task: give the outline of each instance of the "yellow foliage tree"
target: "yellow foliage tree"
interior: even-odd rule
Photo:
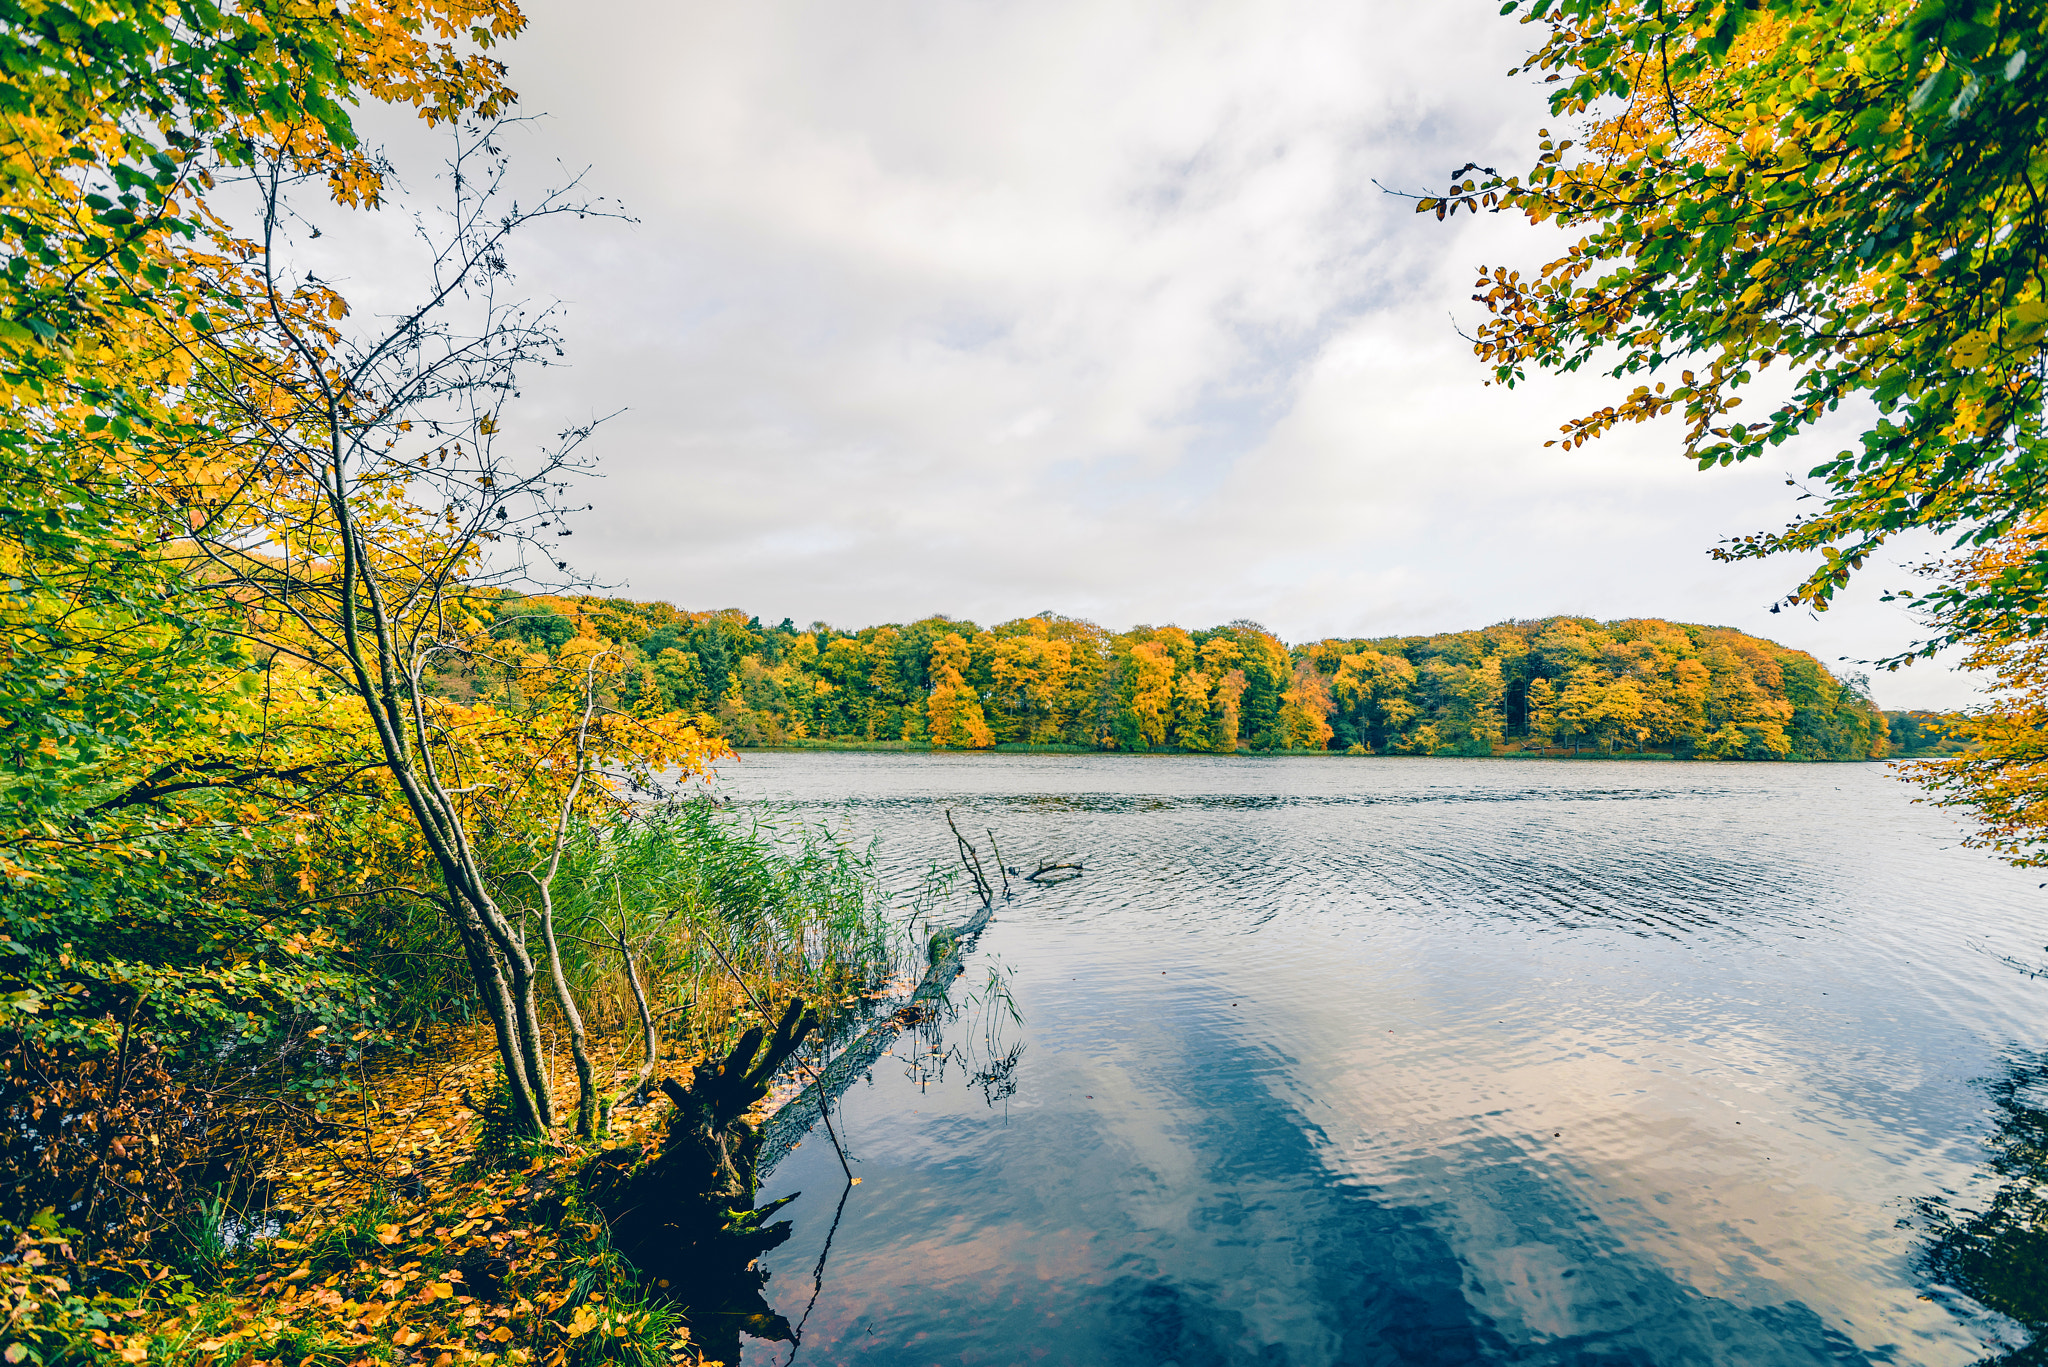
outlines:
[[[990,748],[997,741],[983,714],[980,702],[964,678],[971,659],[968,641],[956,631],[935,641],[931,659],[932,690],[926,702],[930,742],[940,748]]]
[[[1964,843],[1993,851],[2016,867],[2048,867],[2048,641],[2024,635],[2016,622],[2006,632],[1982,638],[1964,657],[1963,665],[1989,674],[1988,701],[1947,723],[1948,734],[1968,747],[1960,756],[1907,763],[1903,771],[1932,791],[1936,805],[1966,810],[1976,824]],[[2048,522],[2040,519],[2020,532],[1945,565],[1928,567],[1943,571],[1958,594],[1977,595],[2038,553]]]
[[[1171,734],[1174,743],[1185,749],[1203,751],[1213,749],[1211,707],[1212,680],[1208,674],[1200,670],[1190,670],[1179,675],[1173,685],[1174,707]]]
[[[1132,647],[1130,658],[1130,699],[1127,710],[1137,719],[1140,738],[1154,748],[1166,745],[1174,709],[1174,660],[1165,645],[1155,640],[1139,642]]]
[[[1306,659],[1297,665],[1291,683],[1284,696],[1280,716],[1287,749],[1325,750],[1334,732],[1328,720],[1331,710],[1331,698],[1328,682]]]

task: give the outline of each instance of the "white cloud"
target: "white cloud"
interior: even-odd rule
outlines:
[[[1394,3],[660,4],[567,5],[531,5],[532,29],[507,54],[526,109],[551,116],[522,145],[529,166],[590,164],[592,192],[622,197],[640,222],[550,228],[518,258],[525,285],[570,302],[571,366],[528,388],[534,430],[624,406],[599,439],[604,475],[576,540],[580,568],[645,596],[853,626],[940,610],[989,622],[1048,607],[1123,624],[1256,617],[1288,637],[1448,629],[1559,611],[1723,621],[1834,657],[1886,654],[1912,639],[1912,624],[1866,592],[1827,618],[1766,613],[1797,567],[1712,564],[1705,553],[1718,538],[1781,524],[1792,510],[1779,468],[1696,473],[1675,454],[1676,430],[1629,432],[1569,453],[1543,447],[1561,420],[1605,393],[1582,378],[1495,390],[1453,329],[1480,259],[1529,266],[1548,244],[1518,222],[1421,219],[1371,182],[1421,188],[1469,158],[1515,165],[1545,117],[1538,85],[1504,77],[1529,35],[1489,0]],[[1880,682],[1887,705],[1959,702],[1965,682],[1927,667]]]

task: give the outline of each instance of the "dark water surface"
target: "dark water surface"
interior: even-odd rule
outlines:
[[[814,1272],[844,1180],[820,1130],[772,1174],[764,1199],[800,1189],[793,1240],[768,1256],[770,1302],[804,1327],[797,1362],[899,1364],[1971,1363],[2026,1336],[1927,1272],[1915,1200],[1982,1197],[1992,1108],[1982,1081],[2048,1040],[2048,987],[1999,960],[2043,957],[2040,879],[1957,847],[1954,821],[1919,805],[1885,766],[1155,757],[758,754],[725,768],[723,791],[880,839],[893,884],[950,851],[946,806],[972,831],[993,825],[1012,864],[1080,857],[1086,877],[1004,902],[955,991],[962,1031],[984,1028],[994,965],[1023,1016],[1014,1096],[990,1098],[957,1067],[924,1084],[906,1074],[913,1037],[842,1105],[857,1174],[813,1302]],[[747,1364],[786,1363],[792,1345],[750,1343]]]

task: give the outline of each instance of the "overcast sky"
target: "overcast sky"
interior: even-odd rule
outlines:
[[[589,167],[588,190],[625,201],[637,224],[582,222],[546,231],[514,257],[523,288],[566,301],[571,364],[526,392],[535,428],[622,409],[596,440],[603,474],[572,542],[577,568],[639,597],[852,627],[942,612],[986,624],[1049,608],[1112,626],[1256,619],[1289,640],[1447,630],[1536,615],[1655,616],[1741,627],[1839,662],[1898,650],[1915,625],[1875,593],[1907,576],[1879,566],[1849,604],[1822,616],[1767,609],[1798,577],[1795,562],[1722,566],[1706,554],[1719,538],[1780,526],[1794,508],[1785,477],[1847,441],[1843,430],[1767,466],[1700,474],[1679,457],[1676,424],[1625,432],[1569,454],[1543,447],[1561,422],[1612,392],[1585,378],[1493,389],[1455,327],[1477,321],[1470,287],[1477,264],[1538,265],[1556,242],[1507,217],[1437,223],[1374,185],[1424,189],[1466,161],[1524,167],[1546,116],[1537,84],[1505,76],[1533,35],[1487,0],[1189,3],[1084,0],[729,4],[530,0],[531,30],[505,53],[525,111],[549,116],[514,145],[531,175]],[[1971,695],[1965,678],[1924,664],[1875,682],[1884,706],[1956,706]]]

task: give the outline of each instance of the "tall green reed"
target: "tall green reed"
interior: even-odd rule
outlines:
[[[631,950],[670,1057],[719,1053],[759,1019],[754,998],[773,1012],[795,995],[821,1009],[829,1035],[837,1017],[859,1010],[864,998],[887,984],[903,960],[916,922],[928,911],[932,881],[906,904],[894,903],[879,887],[872,847],[858,847],[817,826],[768,814],[737,814],[700,801],[637,810],[576,832],[556,884],[556,913],[566,975],[595,1027],[636,1033],[640,1025],[619,942]]]

